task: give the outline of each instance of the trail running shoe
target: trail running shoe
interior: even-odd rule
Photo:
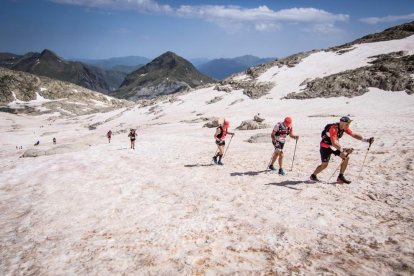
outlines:
[[[281,168],[280,167],[278,174],[284,176],[285,174],[284,170]]]
[[[312,174],[310,177],[310,179],[311,181],[320,182],[320,181],[317,177],[316,175]]]
[[[270,165],[269,168],[271,170],[276,170],[276,168],[272,165]]]
[[[216,163],[219,165],[224,165],[224,164],[221,160]]]
[[[348,180],[342,175],[339,175],[337,179],[337,183],[340,184],[345,184],[343,183],[347,184],[349,184],[352,182]]]
[[[215,156],[212,158],[214,163],[217,164],[217,156]]]

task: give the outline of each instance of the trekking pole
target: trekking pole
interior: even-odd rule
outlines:
[[[361,169],[360,171],[357,179],[360,179],[360,176],[363,170],[364,165],[369,151],[372,144],[373,143],[370,143],[366,153],[362,164]]]
[[[334,172],[328,180],[327,183],[329,183],[329,182],[334,175],[335,175],[338,170],[342,165],[345,160],[349,158],[350,157],[348,157],[350,153],[348,154],[347,154],[346,158],[342,160],[342,161],[338,166]]]
[[[298,140],[296,139],[295,147],[294,152],[294,153],[292,161],[291,170],[290,171],[294,170],[293,169],[294,160],[295,158],[296,148]]]
[[[330,177],[327,182],[328,183],[329,183],[331,179],[336,173],[341,166],[344,161],[343,159],[342,161],[335,170],[334,172]]]
[[[224,153],[222,158],[224,158],[224,157],[226,154],[229,148],[231,142],[234,135],[232,135],[228,145]]]

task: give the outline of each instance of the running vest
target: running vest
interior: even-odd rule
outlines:
[[[321,143],[324,143],[328,145],[332,145],[330,137],[328,134],[329,134],[329,131],[332,126],[336,126],[337,130],[338,130],[337,135],[338,140],[342,137],[345,131],[346,130],[341,130],[339,127],[339,123],[333,123],[335,124],[330,124],[326,125],[324,129],[321,134],[322,139]]]
[[[285,142],[287,135],[289,135],[291,132],[291,127],[287,127],[281,122],[280,122],[275,126],[279,126],[278,127],[275,133],[276,140],[280,141],[281,142]]]
[[[217,127],[217,129],[220,129],[220,134],[217,135],[217,138],[221,140],[222,140],[226,137],[227,131],[224,131],[223,127],[222,126],[218,126],[220,127]]]

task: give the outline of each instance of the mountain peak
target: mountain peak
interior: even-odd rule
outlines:
[[[160,95],[170,94],[186,90],[209,83],[214,83],[214,80],[200,73],[190,62],[170,51],[168,51],[154,59],[149,63],[128,75],[119,89],[116,93],[118,97],[134,100],[141,98],[151,98]]]
[[[47,49],[44,49],[40,54],[39,59],[52,61],[61,60],[63,60],[58,56],[52,51]]]

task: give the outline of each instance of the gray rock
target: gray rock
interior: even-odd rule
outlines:
[[[222,96],[219,96],[215,97],[211,100],[206,102],[206,104],[210,104],[215,103],[222,100],[224,98]]]
[[[212,128],[218,127],[219,125],[219,118],[215,117],[211,119],[211,121],[203,125],[203,127]]]
[[[248,121],[244,121],[235,129],[242,130],[252,130],[259,129],[270,128],[270,125],[263,123],[259,123],[255,121],[251,120],[246,120]]]
[[[252,143],[271,143],[272,140],[271,139],[270,133],[261,133],[254,135],[250,137],[247,141],[247,142]]]

